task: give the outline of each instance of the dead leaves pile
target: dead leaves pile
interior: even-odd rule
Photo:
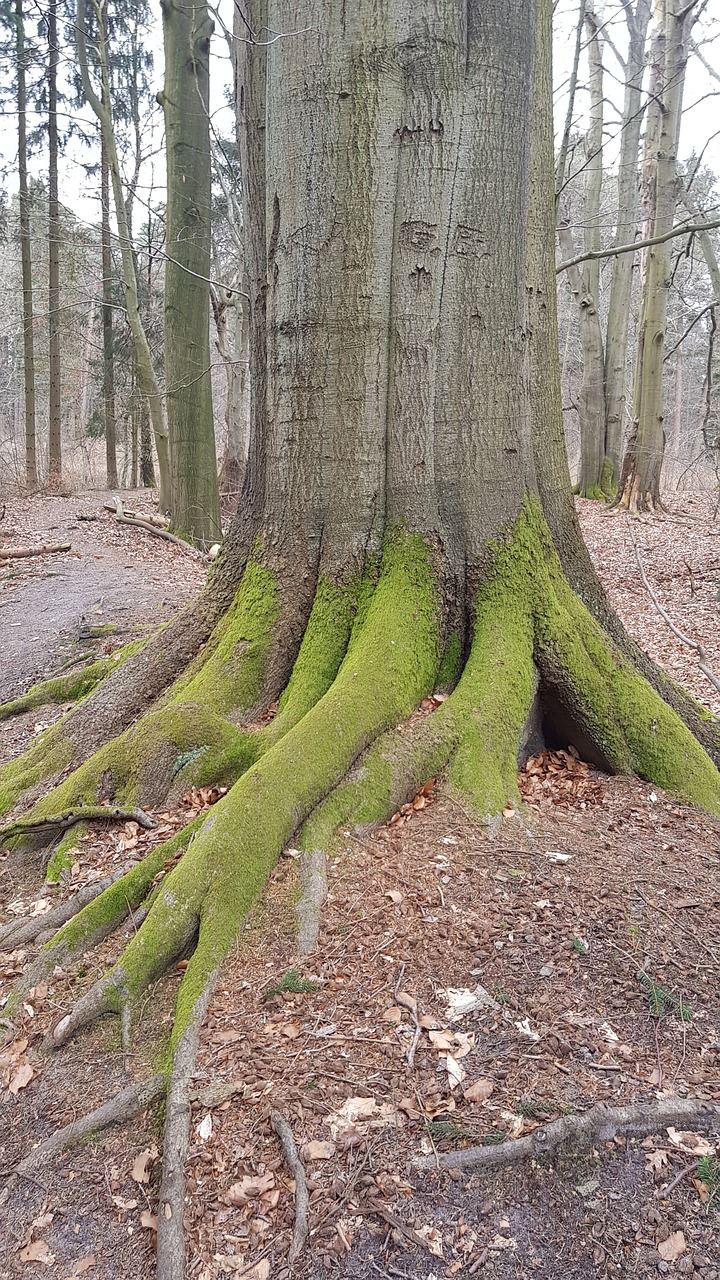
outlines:
[[[550,804],[563,807],[584,809],[602,804],[606,791],[604,784],[592,773],[591,766],[581,759],[575,747],[570,745],[567,750],[545,751],[528,758],[523,770],[519,773],[518,782],[524,801],[534,807]]]

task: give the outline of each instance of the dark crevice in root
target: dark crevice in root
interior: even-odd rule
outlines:
[[[191,1095],[201,1030],[210,1001],[217,974],[212,972],[195,1004],[191,1019],[175,1050],[168,1091],[163,1146],[163,1172],[159,1198],[156,1280],[177,1280],[185,1276],[186,1260],[184,1231],[185,1181],[185,1164],[190,1137]]]
[[[492,1145],[471,1148],[438,1156],[441,1167],[471,1170],[483,1167],[501,1167],[523,1160],[540,1158],[568,1144],[579,1149],[601,1141],[610,1141],[617,1135],[628,1137],[644,1137],[670,1125],[683,1124],[706,1132],[715,1130],[720,1124],[720,1106],[703,1099],[683,1099],[672,1097],[648,1104],[641,1103],[615,1107],[599,1104],[580,1115],[565,1116],[523,1137]],[[420,1168],[436,1167],[435,1158],[419,1158],[413,1163]]]
[[[146,1108],[165,1092],[167,1082],[164,1074],[157,1074],[143,1083],[134,1083],[98,1107],[58,1130],[32,1150],[13,1170],[0,1197],[0,1204],[5,1202],[17,1178],[29,1175],[50,1160],[90,1134],[95,1134],[114,1124],[122,1123]]]

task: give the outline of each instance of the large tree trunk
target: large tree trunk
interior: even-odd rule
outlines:
[[[172,514],[175,530],[204,547],[217,541],[221,532],[212,399],[209,333],[210,297],[210,194],[209,53],[212,24],[205,3],[189,6],[170,0],[162,0],[165,59],[165,84],[162,96],[166,127],[167,185],[165,301],[165,369],[172,472]]]
[[[643,113],[642,108],[642,84],[645,67],[645,47],[651,10],[650,0],[637,0],[634,12],[631,7],[625,6],[629,40],[625,77],[625,88],[617,187],[617,209],[615,245],[631,244],[637,232],[638,206],[638,160]],[[605,366],[605,449],[614,488],[619,484],[625,421],[629,326],[635,254],[619,254],[613,261],[607,327]]]
[[[645,250],[642,305],[634,371],[632,432],[623,463],[618,499],[620,506],[633,512],[656,511],[661,507],[660,486],[665,437],[663,383],[665,335],[672,241],[668,239]],[[648,114],[644,181],[650,208],[646,223],[650,238],[666,235],[672,228],[680,189],[677,171],[677,153],[689,35],[693,20],[692,9],[681,0],[663,0],[658,5],[658,24],[651,47],[651,98]]]
[[[24,25],[22,0],[16,0],[15,9],[17,76],[18,148],[19,206],[23,307],[23,366],[25,421],[25,462],[26,484],[30,490],[36,489],[38,480],[36,440],[35,379],[31,240],[27,174],[26,79]]]
[[[553,205],[549,75],[550,0],[486,0],[466,6],[432,0],[357,5],[255,0],[243,7],[236,68],[247,218],[252,370],[251,445],[241,504],[201,603],[105,683],[22,761],[0,773],[6,804],[48,772],[87,754],[101,714],[125,731],[84,762],[35,807],[35,815],[65,812],[109,794],[118,803],[162,803],[172,790],[215,780],[230,788],[212,812],[153,853],[61,929],[23,981],[27,986],[93,943],[145,900],[149,911],[116,963],[52,1031],[55,1046],[105,1011],[121,1011],[127,1029],[135,1000],[179,956],[191,953],[179,990],[171,1046],[171,1097],[178,1101],[214,975],[286,842],[311,850],[327,846],[338,823],[361,825],[382,819],[439,770],[481,815],[497,815],[509,800],[518,805],[517,758],[530,719],[611,771],[632,771],[720,813],[720,774],[697,740],[639,672],[634,650],[607,608],[579,537],[562,446],[552,254]],[[158,1223],[158,1277],[183,1275],[176,1139],[182,1115],[173,1102]],[[434,714],[395,728],[438,685],[451,693]],[[716,723],[679,704],[709,745],[720,748]],[[134,725],[130,721],[144,683],[157,702]],[[198,656],[168,689],[167,682],[194,649]],[[259,724],[257,717],[279,698],[277,715]],[[269,45],[267,31],[298,33]]]
[[[57,487],[62,479],[62,434],[61,371],[59,251],[60,247],[60,229],[58,183],[58,129],[57,110],[58,100],[57,77],[59,61],[57,22],[57,0],[50,0],[47,11],[48,63],[48,308],[49,344],[49,462],[48,479],[51,487]]]

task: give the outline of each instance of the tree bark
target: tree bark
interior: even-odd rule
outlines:
[[[58,101],[57,78],[59,59],[57,20],[57,0],[49,0],[47,12],[48,66],[48,312],[49,338],[49,461],[48,480],[51,488],[55,488],[62,482],[62,438],[60,303],[59,253],[60,247],[60,229],[58,183],[58,132],[57,111]]]
[[[642,306],[634,372],[632,434],[624,457],[618,500],[620,506],[632,512],[661,510],[660,485],[665,440],[663,390],[664,349],[671,253],[670,239],[645,250]],[[647,204],[647,229],[650,237],[661,236],[671,231],[680,190],[677,171],[677,153],[689,35],[695,15],[679,0],[663,0],[658,6],[658,25],[651,46],[651,101],[648,113],[644,180]]]
[[[582,380],[578,403],[581,449],[578,489],[583,496],[604,498],[607,482],[604,474],[605,438],[604,352],[599,308],[600,266],[598,258],[590,258],[584,264],[569,268],[570,285],[578,307],[582,348]],[[600,249],[600,212],[602,188],[603,142],[603,77],[602,46],[596,17],[588,10],[584,15],[587,38],[590,108],[589,126],[584,141],[584,252],[595,255]],[[574,257],[573,235],[568,225],[561,223],[558,230],[563,257]]]
[[[205,547],[217,541],[221,533],[212,400],[209,330],[210,298],[210,203],[209,54],[212,25],[205,3],[186,7],[173,0],[162,0],[165,59],[165,82],[162,99],[165,118],[167,167],[167,206],[165,296],[165,369],[172,472],[172,524],[181,535]]]
[[[157,452],[160,481],[159,501],[162,511],[169,509],[171,498],[170,456],[164,402],[155,374],[150,349],[139,311],[138,286],[113,126],[107,59],[106,34],[103,26],[100,5],[94,5],[97,24],[97,51],[102,85],[100,97],[94,90],[88,68],[85,29],[86,0],[77,0],[76,17],[76,41],[79,65],[85,97],[100,123],[106,148],[112,186],[122,266],[126,312],[137,363],[138,377],[142,393],[147,397]]]
[[[107,487],[115,490],[118,486],[116,440],[113,316],[112,288],[113,270],[110,235],[109,165],[105,143],[101,137],[101,200],[102,220],[101,229],[103,288],[102,328],[103,336],[103,411],[105,434]]]
[[[625,6],[629,40],[625,77],[625,90],[621,129],[622,134],[618,167],[618,187],[615,246],[630,244],[637,234],[639,185],[637,172],[643,112],[642,107],[642,84],[645,67],[645,48],[651,9],[650,0],[637,0],[634,12],[629,6]],[[627,365],[632,284],[636,261],[635,254],[621,254],[613,260],[607,328],[605,368],[605,397],[606,405],[605,450],[611,471],[611,482],[616,488],[619,483],[625,420]]]
[[[27,175],[26,79],[24,21],[22,0],[15,0],[16,55],[17,61],[18,160],[19,206],[23,307],[23,366],[25,421],[25,462],[26,484],[30,490],[36,489],[38,481],[36,435],[35,380],[31,238]]]

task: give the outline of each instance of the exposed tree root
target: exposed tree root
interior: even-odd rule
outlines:
[[[138,653],[148,643],[145,638],[124,646],[111,655],[91,662],[80,670],[65,674],[59,674],[37,684],[22,696],[0,705],[0,721],[46,705],[77,702],[95,689],[112,673],[134,654]]]
[[[482,817],[499,813],[509,799],[518,804],[517,757],[531,712],[539,703],[549,725],[610,771],[633,771],[696,803],[720,813],[720,775],[698,743],[619,651],[567,584],[541,516],[529,503],[496,552],[477,593],[471,647],[450,696],[429,716],[407,719],[441,676],[437,571],[421,538],[400,531],[388,538],[378,582],[340,588],[320,581],[295,665],[275,718],[261,729],[244,733],[226,718],[267,687],[262,665],[269,657],[273,627],[285,618],[267,574],[253,564],[225,625],[219,627],[203,663],[197,663],[160,706],[86,762],[37,808],[51,814],[60,806],[92,803],[100,786],[137,804],[149,787],[164,795],[175,779],[231,780],[231,789],[215,806],[108,888],[59,929],[17,988],[24,989],[117,927],[131,910],[146,913],[115,963],[53,1028],[48,1043],[59,1048],[77,1031],[109,1011],[120,1014],[125,1045],[138,998],[148,985],[182,957],[190,957],[178,991],[170,1048],[171,1080],[159,1238],[161,1280],[183,1275],[183,1165],[188,1136],[190,1090],[199,1032],[216,974],[282,849],[296,831],[302,850],[326,850],[337,824],[365,825],[385,818],[423,783],[449,765],[450,783]]]
[[[113,884],[128,873],[124,870],[117,872],[113,875],[85,886],[70,898],[60,903],[47,914],[26,919],[21,918],[10,922],[0,929],[0,947],[7,948],[22,946],[37,940],[41,941],[48,940],[64,924],[75,916],[86,906]]]
[[[167,1081],[163,1074],[157,1074],[141,1084],[134,1083],[95,1109],[64,1126],[34,1148],[10,1173],[9,1180],[0,1196],[0,1204],[4,1203],[18,1178],[29,1174],[88,1135],[96,1133],[114,1124],[122,1123],[146,1108],[165,1091]]]
[[[302,893],[295,908],[298,925],[297,945],[299,954],[305,956],[311,953],[316,947],[319,933],[321,907],[327,895],[327,860],[323,849],[302,852],[298,861]]]
[[[147,830],[155,829],[156,822],[141,809],[126,810],[108,806],[82,806],[76,809],[43,817],[20,819],[0,829],[0,842],[7,843],[30,837],[45,837],[43,843],[47,843],[80,823],[97,822],[112,824],[134,821]]]
[[[687,1099],[668,1097],[649,1104],[642,1103],[616,1107],[598,1104],[581,1115],[565,1116],[523,1137],[493,1145],[468,1148],[460,1151],[441,1154],[438,1158],[442,1167],[460,1169],[493,1168],[532,1158],[540,1158],[566,1145],[585,1147],[597,1141],[608,1141],[617,1135],[638,1137],[650,1135],[661,1128],[682,1123],[707,1132],[720,1124],[720,1105],[703,1099]],[[436,1167],[435,1158],[421,1157],[413,1163],[420,1168]]]
[[[191,1095],[200,1034],[217,974],[211,973],[202,992],[195,1005],[191,1019],[175,1050],[168,1090],[163,1147],[163,1173],[159,1199],[156,1280],[177,1280],[185,1275],[186,1258],[184,1228],[185,1182],[185,1163],[188,1145],[191,1113]]]
[[[64,543],[62,544],[39,544],[35,546],[24,547],[22,546],[6,546],[0,547],[0,560],[14,558],[12,559],[32,557],[54,553],[66,552],[71,550],[71,544]]]
[[[277,1110],[271,1110],[271,1125],[280,1142],[287,1165],[295,1183],[295,1219],[292,1242],[288,1254],[288,1266],[293,1267],[303,1249],[308,1233],[309,1195],[305,1170],[299,1155],[290,1124]]]

